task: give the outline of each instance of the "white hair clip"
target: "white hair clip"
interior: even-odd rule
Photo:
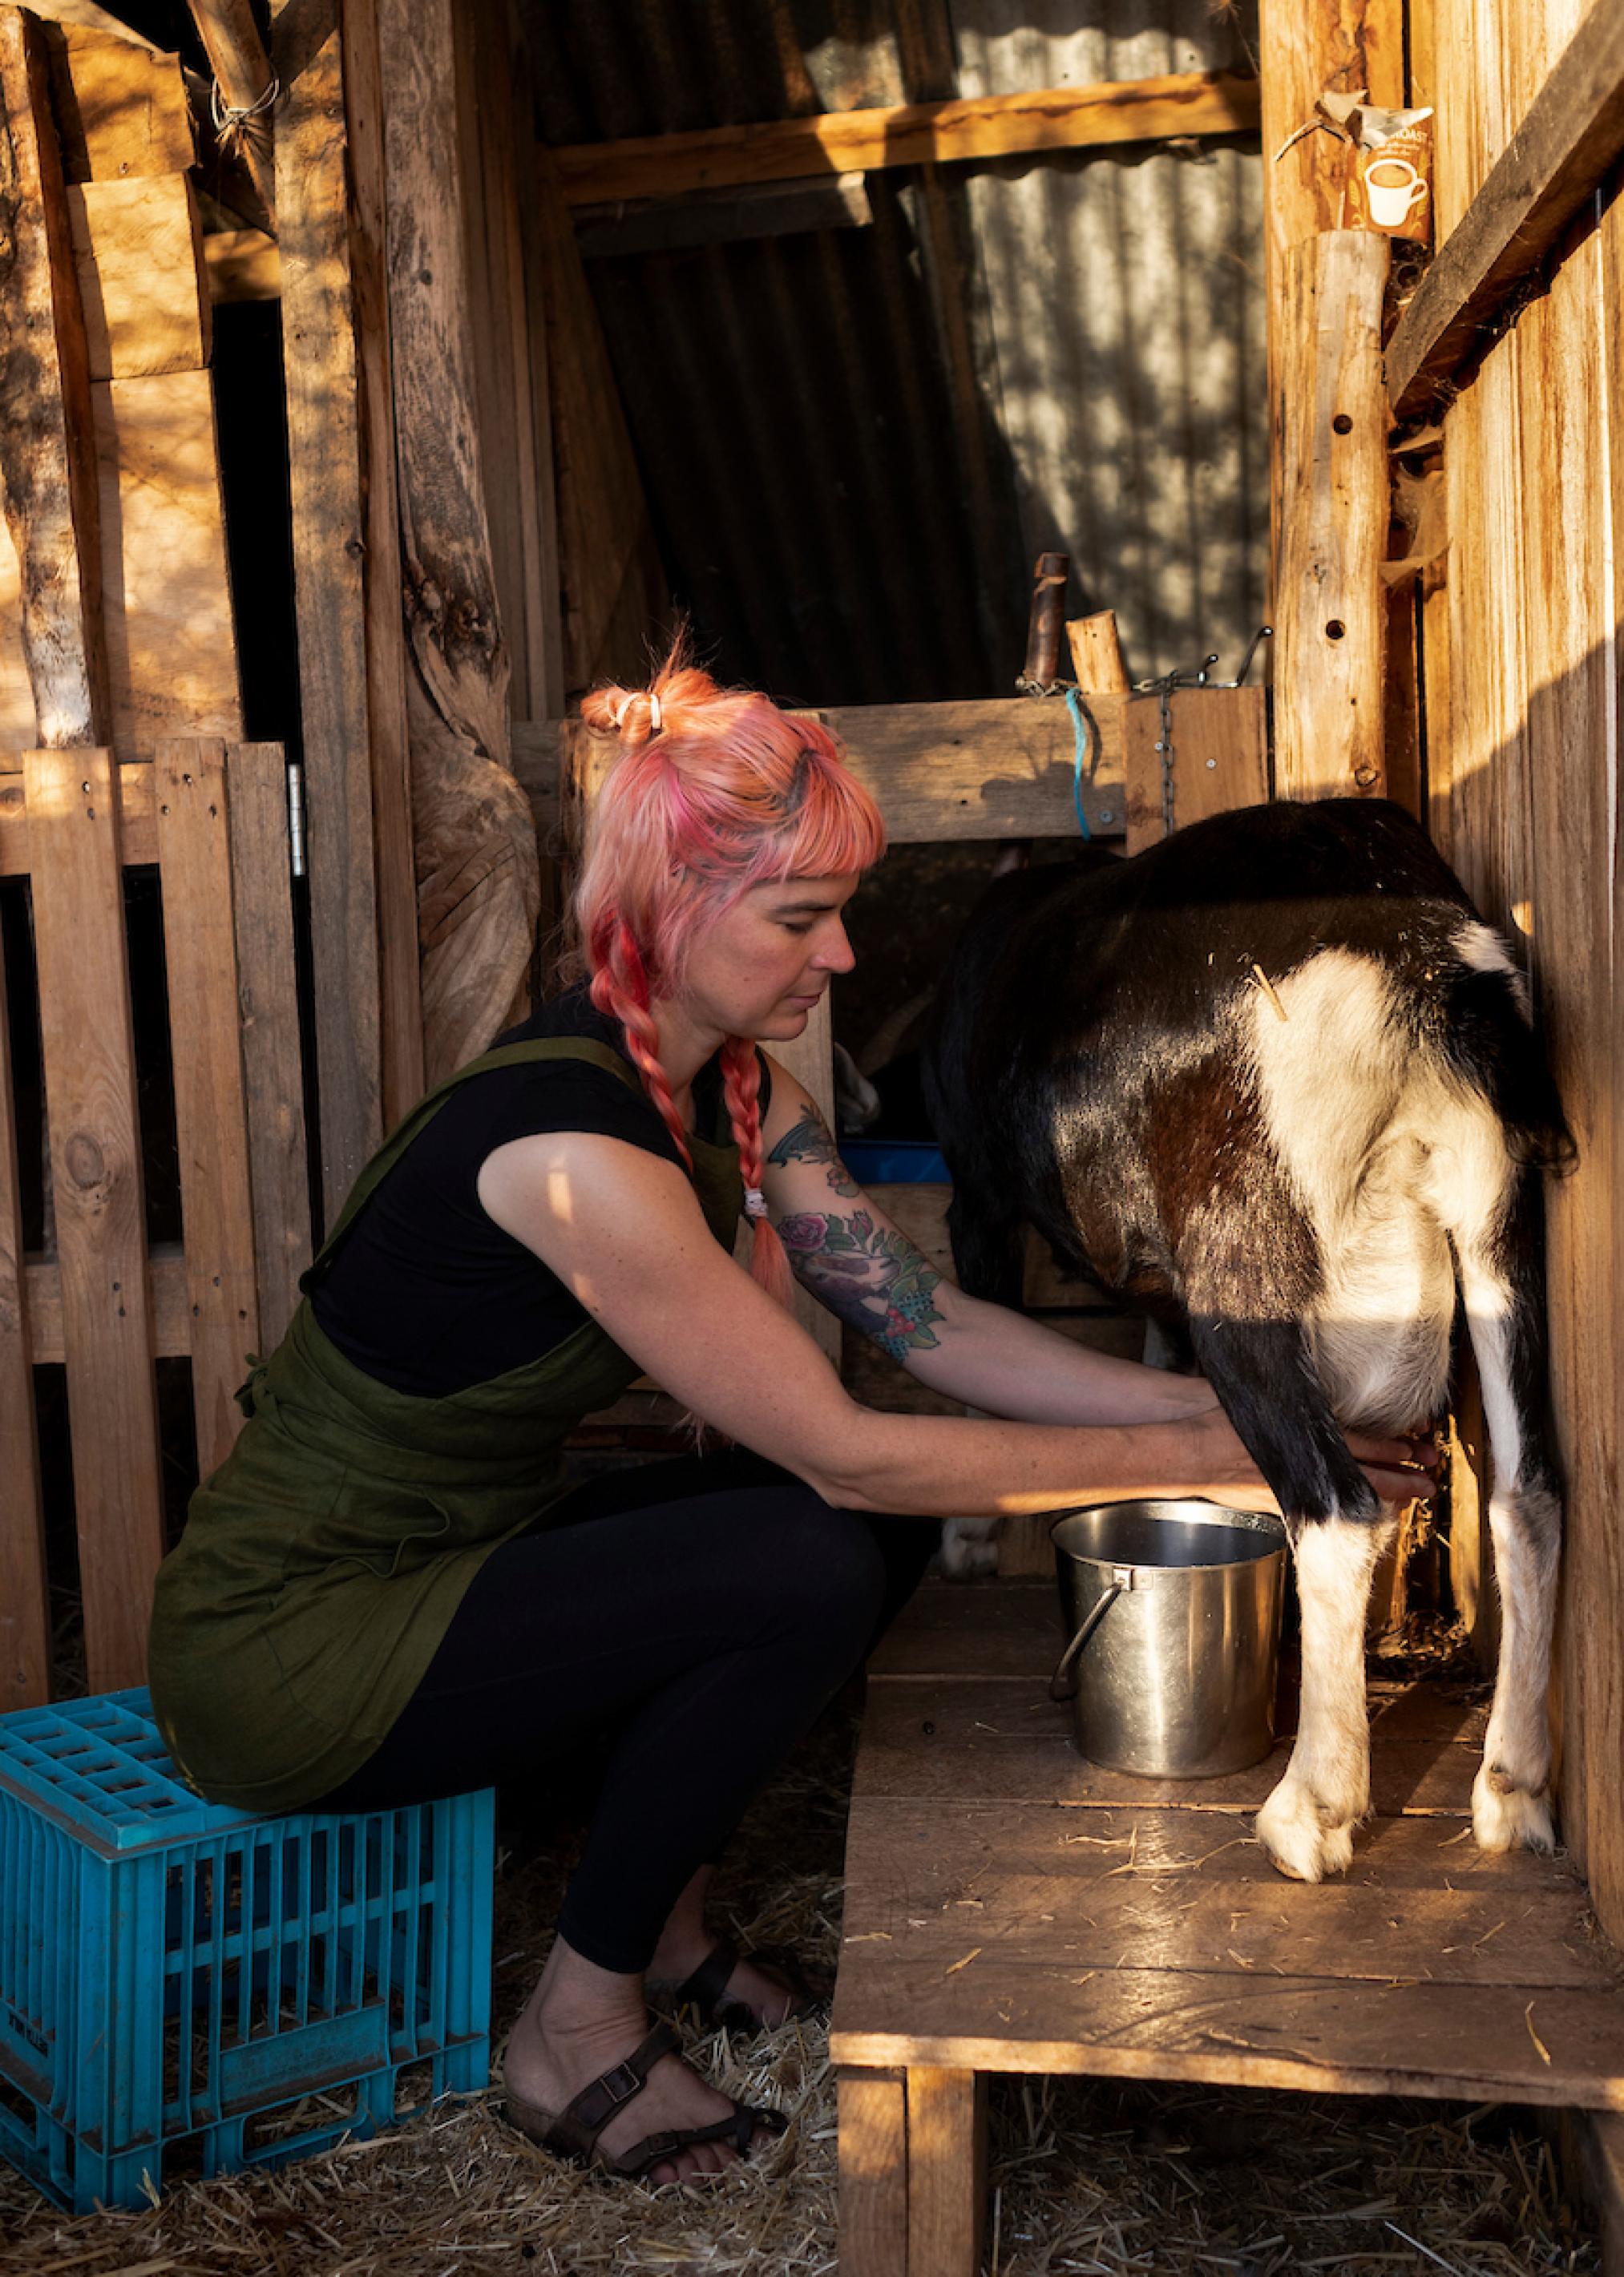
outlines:
[[[651,717],[650,721],[650,734],[660,733],[662,726],[662,710],[660,699],[657,693],[650,692],[649,698]]]
[[[767,1213],[767,1204],[763,1191],[757,1187],[746,1187],[743,1200],[744,1213],[752,1220],[766,1218]]]

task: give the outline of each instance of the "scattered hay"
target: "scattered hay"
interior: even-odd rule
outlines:
[[[1597,2254],[1561,2202],[1549,2150],[1524,2113],[1412,2103],[1011,2077],[995,2082],[992,2113],[995,2228],[986,2267],[996,2277],[1281,2277],[1316,2270],[1490,2277],[1597,2270]],[[0,2268],[5,2277],[833,2277],[836,2259],[835,2099],[823,2029],[792,2026],[748,2043],[714,2037],[699,2058],[728,2092],[775,2104],[790,2116],[790,2130],[751,2167],[718,2184],[652,2191],[599,2179],[552,2161],[505,2128],[494,2094],[444,2102],[415,2124],[271,2174],[173,2182],[158,2205],[138,2213],[65,2218],[0,2165]],[[855,1726],[849,1707],[829,1716],[745,1824],[722,1895],[735,1929],[749,1942],[795,1944],[812,1965],[833,1969],[838,1946],[842,1830]],[[497,2027],[505,2031],[540,1965],[568,1858],[558,1843],[526,1857],[522,1839],[505,1859],[496,1906]]]

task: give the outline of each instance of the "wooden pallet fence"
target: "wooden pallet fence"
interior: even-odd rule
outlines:
[[[24,1258],[18,1190],[18,1116],[6,1036],[0,1031],[0,1373],[9,1507],[1,1558],[0,1706],[29,1705],[50,1695],[50,1656],[45,1528],[29,1373],[36,1364],[65,1364],[88,1685],[97,1690],[143,1681],[151,1581],[165,1546],[155,1361],[175,1356],[191,1360],[199,1473],[206,1477],[228,1452],[242,1420],[233,1398],[250,1352],[279,1336],[296,1299],[296,1276],[309,1256],[284,757],[281,746],[188,739],[163,742],[152,761],[119,765],[105,749],[25,752],[19,772],[0,775],[0,876],[27,875],[31,885],[56,1245],[53,1255]],[[122,872],[155,863],[160,877],[183,1235],[179,1252],[155,1253],[147,1238]]]

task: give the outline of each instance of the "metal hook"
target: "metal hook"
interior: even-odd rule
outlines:
[[[1274,628],[1268,624],[1262,624],[1254,633],[1246,651],[1238,675],[1232,680],[1210,682],[1214,687],[1238,688],[1246,682],[1259,647],[1264,639],[1273,637]]]

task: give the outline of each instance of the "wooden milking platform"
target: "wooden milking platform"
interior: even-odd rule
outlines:
[[[1289,1740],[1252,1772],[1188,1784],[1132,1779],[1089,1766],[1071,1747],[1067,1710],[1046,1694],[1061,1639],[1053,1588],[1035,1580],[926,1588],[874,1659],[848,1836],[845,1928],[830,2047],[840,2073],[842,2277],[968,2277],[979,2265],[987,2075],[1033,2072],[1624,2109],[1624,1961],[1593,1925],[1586,1887],[1564,1858],[1481,1854],[1469,1838],[1470,1796],[1488,1706],[1448,1683],[1371,1683],[1373,1807],[1347,1877],[1311,1888],[1280,1877],[1250,1837],[1251,1817],[1281,1773]]]

